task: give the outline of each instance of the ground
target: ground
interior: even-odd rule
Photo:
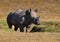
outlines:
[[[60,42],[60,0],[0,0],[0,42]],[[38,13],[37,13],[39,17],[40,15],[40,21],[41,25],[36,27],[41,28],[45,30],[41,30],[40,32],[34,32],[28,33],[22,32],[24,33],[19,32],[19,29],[16,33],[14,30],[10,30],[7,24],[6,19],[7,15],[12,11],[19,9],[28,9],[26,8],[30,8],[34,10],[34,9],[38,9]]]
[[[54,32],[41,32],[29,33],[22,33],[18,31],[19,32],[13,32],[9,31],[9,32],[5,30],[6,31],[0,30],[0,42],[60,42],[60,33]]]
[[[40,27],[44,29],[44,28],[47,28],[47,30],[44,30],[45,31],[41,30],[40,32],[31,32],[31,33],[26,33],[24,32],[23,33],[18,30],[16,33],[13,29],[12,30],[10,29],[9,28],[6,22],[6,20],[3,19],[0,19],[0,42],[60,42],[60,30],[59,27],[53,26],[51,28],[50,25],[48,25],[50,22],[49,21],[47,25],[48,27],[44,27],[44,26],[37,26]],[[35,26],[35,28],[38,28]],[[46,25],[46,24],[45,25]],[[49,28],[48,28],[49,27]],[[34,29],[33,30],[34,30]]]

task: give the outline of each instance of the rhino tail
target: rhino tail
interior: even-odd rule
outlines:
[[[7,23],[10,29],[12,28],[11,17],[12,17],[12,13],[11,11],[7,17]]]

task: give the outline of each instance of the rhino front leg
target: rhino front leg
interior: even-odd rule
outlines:
[[[29,33],[30,33],[30,32],[32,29],[32,25],[28,25],[27,27],[26,25],[26,32]]]
[[[20,32],[24,32],[24,26],[22,25],[20,25]]]

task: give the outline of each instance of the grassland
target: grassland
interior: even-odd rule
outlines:
[[[41,28],[40,32],[34,32],[28,33],[22,32],[24,33],[19,32],[19,29],[16,33],[14,30],[10,30],[8,27],[7,22],[6,24],[6,19],[0,19],[0,42],[60,42],[60,25],[59,24],[60,22],[56,22],[48,21],[41,21],[41,25],[37,26],[34,27]]]
[[[60,21],[40,21],[41,25],[35,27],[40,28],[41,28],[40,32],[35,32],[27,33],[23,33],[19,32],[19,29],[16,33],[14,30],[11,30],[9,29],[5,18],[4,19],[0,19],[0,42],[60,42]]]
[[[0,0],[0,42],[60,42],[60,0]],[[33,26],[40,29],[40,31],[38,32],[24,33],[19,32],[19,29],[16,33],[14,30],[10,30],[8,27],[6,20],[6,18],[9,12],[15,10],[20,8],[23,9],[30,8],[34,9],[33,10],[37,8],[38,10],[38,16],[40,16],[40,25],[36,26],[38,25]]]

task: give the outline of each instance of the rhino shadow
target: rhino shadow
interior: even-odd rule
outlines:
[[[31,33],[34,32],[44,32],[45,30],[45,29],[38,27],[34,26],[32,30],[30,31]]]

